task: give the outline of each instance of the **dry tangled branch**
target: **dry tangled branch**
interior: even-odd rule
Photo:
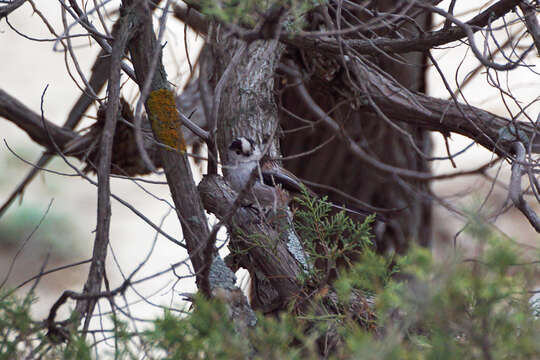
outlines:
[[[375,232],[378,250],[404,252],[412,239],[423,245],[431,244],[431,207],[435,200],[429,189],[429,181],[473,173],[484,174],[497,160],[473,170],[434,176],[429,165],[432,158],[430,131],[444,135],[448,154],[444,159],[457,166],[447,140],[452,134],[462,135],[513,165],[508,190],[510,199],[539,233],[540,220],[531,203],[540,201],[538,181],[540,144],[537,98],[525,104],[507,82],[512,71],[527,71],[537,79],[538,72],[533,63],[534,49],[540,53],[540,29],[536,17],[538,2],[519,0],[497,0],[472,15],[455,13],[455,0],[447,10],[436,1],[395,0],[374,1],[338,0],[297,8],[293,2],[264,7],[250,4],[242,14],[230,15],[232,4],[185,1],[183,6],[169,1],[122,0],[121,5],[95,1],[91,10],[85,2],[59,0],[63,25],[59,32],[30,0],[16,0],[0,5],[0,19],[17,32],[8,19],[26,4],[31,5],[64,53],[67,70],[82,92],[62,127],[56,119],[47,119],[44,110],[39,115],[5,89],[0,89],[0,116],[18,127],[45,150],[33,169],[0,208],[0,217],[53,156],[60,155],[75,173],[97,186],[97,223],[93,254],[86,284],[81,292],[65,291],[54,305],[44,326],[61,337],[84,321],[82,330],[86,335],[100,299],[108,300],[113,311],[124,311],[114,302],[136,283],[134,273],[111,291],[106,269],[111,217],[110,198],[120,199],[110,191],[110,174],[129,177],[164,172],[183,237],[179,240],[167,234],[135,209],[130,209],[159,232],[188,251],[190,273],[202,294],[224,300],[238,331],[246,334],[255,322],[252,307],[270,313],[281,311],[327,286],[307,288],[298,279],[305,275],[303,265],[287,245],[288,238],[282,222],[267,223],[242,202],[242,195],[231,190],[218,173],[228,173],[227,147],[239,134],[267,146],[268,156],[281,164],[281,154],[291,155],[285,164],[325,193],[350,207],[368,204],[371,209],[388,210],[389,221]],[[206,42],[193,65],[188,57],[190,77],[182,92],[176,95],[171,84],[175,80],[166,74],[163,56],[169,45],[164,45],[172,14]],[[434,55],[438,48],[465,47],[477,65],[469,76],[485,75],[485,84],[496,91],[504,110],[496,113],[462,91],[470,79],[461,81],[456,68],[454,86]],[[74,39],[81,36],[100,50],[88,74],[80,65]],[[427,95],[424,70],[433,65],[449,95],[444,99]],[[236,283],[234,273],[240,266],[247,269],[257,290],[249,303]],[[243,255],[227,262],[221,258],[218,232],[224,224],[229,229],[229,248]],[[69,299],[76,300],[77,319],[73,322],[56,322],[57,310]],[[188,156],[207,163],[207,175],[197,188]],[[356,294],[350,307],[372,318],[372,299]],[[98,108],[97,118],[87,131],[74,131],[93,104]],[[326,298],[329,312],[338,306],[337,293],[330,288]],[[129,85],[140,95],[132,105],[126,101]],[[215,214],[220,222],[211,228],[205,210]],[[69,156],[84,162],[83,171],[70,163]],[[527,174],[529,192],[522,191],[522,174]],[[433,15],[443,20],[437,29],[430,26]],[[95,171],[97,182],[84,175]],[[192,52],[185,38],[185,53]],[[107,83],[106,96],[99,95]],[[253,172],[250,185],[258,179]],[[153,15],[160,17],[156,28]],[[264,239],[262,246],[253,239]]]

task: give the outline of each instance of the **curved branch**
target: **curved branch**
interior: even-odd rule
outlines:
[[[536,231],[540,233],[540,218],[523,198],[523,194],[521,190],[521,177],[523,173],[523,165],[525,162],[526,153],[524,145],[520,142],[514,142],[512,147],[516,154],[516,158],[513,162],[509,190],[509,194],[510,198],[516,207],[524,214]]]
[[[476,58],[486,67],[501,71],[511,70],[517,68],[528,53],[535,47],[532,45],[521,54],[518,59],[514,61],[508,60],[509,62],[505,64],[501,64],[493,62],[486,58],[477,47],[474,38],[474,32],[471,26],[462,22],[454,16],[443,10],[434,6],[423,4],[418,4],[417,2],[416,6],[423,8],[436,13],[444,17],[454,23],[465,32],[471,49]],[[493,21],[490,15],[489,21]]]
[[[405,89],[394,80],[358,60],[351,60],[350,67],[356,77],[356,81],[362,82],[364,91],[369,93],[369,97],[379,108],[384,110],[384,114],[392,121],[409,123],[422,128],[447,134],[451,132],[457,133],[468,137],[487,149],[505,157],[510,153],[512,143],[517,140],[524,142],[526,146],[530,145],[532,153],[540,153],[540,141],[537,130],[533,125],[523,122],[517,122],[510,120],[473,106],[436,98],[410,91]],[[342,129],[320,109],[318,109],[305,93],[301,97],[307,100],[312,111],[338,134]],[[302,74],[295,69],[283,65],[279,68],[302,82]],[[404,171],[401,175],[418,178],[419,174],[415,172]],[[366,96],[363,92],[357,96]],[[298,90],[303,91],[300,85]]]
[[[31,110],[19,101],[1,89],[0,90],[0,116],[12,122],[24,131],[37,143],[49,149],[54,149],[53,145],[50,141],[48,136],[43,126],[41,116]],[[63,147],[68,142],[79,135],[67,129],[60,127],[49,121],[45,120],[47,129],[51,136],[59,147]]]
[[[352,68],[356,75],[357,80],[364,83],[373,100],[385,113],[391,120],[409,123],[426,129],[443,133],[455,132],[474,140],[483,147],[502,156],[507,156],[511,151],[511,144],[515,141],[523,141],[527,147],[531,141],[531,152],[540,154],[540,138],[534,135],[539,132],[533,125],[523,122],[518,122],[507,119],[476,107],[447,100],[440,99],[409,91],[405,89],[396,82],[373,68],[356,60]]]
[[[93,248],[92,262],[84,288],[84,293],[96,293],[100,291],[105,273],[105,262],[108,250],[111,215],[110,194],[110,172],[114,137],[120,104],[120,82],[122,57],[130,37],[129,22],[124,18],[120,18],[118,32],[112,47],[108,84],[108,103],[103,131],[100,141],[100,157],[97,171],[98,177],[98,194],[96,235]],[[86,316],[82,332],[87,332],[97,302],[96,298],[88,301],[77,301],[76,310],[82,315]]]
[[[342,39],[342,44],[359,54],[376,55],[382,51],[388,53],[406,53],[416,51],[421,52],[459,40],[468,36],[468,28],[473,34],[489,23],[507,14],[520,4],[521,0],[501,0],[492,5],[465,23],[459,23],[464,26],[445,27],[441,30],[424,34],[420,37],[400,39],[380,38],[370,40]],[[323,39],[319,31],[313,34],[308,32],[292,33],[282,32],[279,37],[280,41],[296,48],[301,48],[305,50],[314,50],[334,55],[341,55],[340,45],[335,39],[327,37]],[[173,8],[175,16],[195,31],[204,35],[208,32],[208,18],[194,8],[177,5]],[[243,39],[252,41],[256,39],[256,33],[250,31],[244,32],[237,28],[233,35]],[[261,32],[259,38],[264,37]]]
[[[205,264],[203,257],[196,249],[204,248],[205,244],[200,244],[199,239],[206,239],[209,233],[205,215],[193,179],[190,166],[185,155],[185,150],[179,127],[175,127],[179,121],[178,115],[174,102],[170,104],[172,95],[160,57],[159,58],[152,78],[147,77],[153,64],[148,54],[153,54],[155,49],[160,46],[156,40],[152,26],[152,19],[145,2],[125,1],[123,12],[128,12],[134,23],[133,28],[138,30],[128,45],[140,90],[148,83],[151,96],[144,103],[151,122],[156,140],[165,143],[178,151],[159,149],[167,179],[182,227],[183,232],[195,271],[200,274]],[[161,130],[165,125],[170,125],[174,133],[169,133]],[[197,281],[200,286],[202,280],[199,275]],[[150,100],[162,96],[155,101]]]
[[[173,7],[173,13],[176,18],[184,23],[196,32],[205,35],[208,33],[209,23],[209,19],[198,11],[192,7],[188,6],[183,6],[176,3]]]
[[[0,19],[7,16],[8,15],[12,12],[14,11],[26,2],[26,0],[15,0],[13,1],[7,5],[0,7]]]
[[[368,40],[346,39],[342,40],[344,46],[349,48],[359,54],[372,55],[377,55],[382,51],[388,53],[406,53],[416,51],[421,52],[456,41],[463,38],[467,37],[466,27],[473,33],[479,30],[490,22],[495,20],[503,16],[508,13],[522,1],[519,0],[502,0],[497,2],[461,26],[457,26],[440,30],[435,32],[428,33],[418,38],[395,39],[383,38]],[[281,41],[291,46],[301,48],[305,50],[314,50],[323,52],[334,55],[341,55],[340,47],[337,41],[329,39],[311,38],[307,34],[293,35],[285,33],[280,36]]]
[[[528,31],[532,37],[535,45],[537,49],[537,53],[540,57],[540,26],[538,20],[536,16],[537,10],[532,2],[529,3],[525,1],[521,1],[519,6],[522,11],[524,16],[524,20]]]

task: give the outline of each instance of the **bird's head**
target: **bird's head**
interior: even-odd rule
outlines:
[[[238,137],[232,141],[228,148],[229,156],[229,160],[243,161],[247,161],[255,159],[259,154],[258,148],[253,140],[245,137]]]

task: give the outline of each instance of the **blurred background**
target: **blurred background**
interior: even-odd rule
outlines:
[[[15,286],[37,274],[47,260],[46,269],[90,259],[96,224],[96,187],[81,178],[42,172],[27,188],[22,199],[13,204],[0,221],[0,282],[13,264],[7,287]],[[441,259],[456,246],[474,256],[475,246],[461,231],[466,221],[444,208],[450,206],[463,211],[480,211],[501,231],[523,246],[523,258],[536,257],[540,237],[517,210],[511,209],[496,218],[490,216],[509,203],[506,185],[510,176],[508,163],[499,163],[482,176],[466,176],[432,182],[432,191],[441,201],[434,201],[434,219],[433,250]],[[4,20],[0,24],[0,87],[39,114],[43,91],[49,85],[43,99],[44,116],[49,120],[61,126],[80,91],[65,67],[67,63],[72,75],[81,83],[71,60],[66,60],[64,52],[54,51],[55,41],[34,41],[17,34]],[[153,247],[156,232],[124,206],[112,200],[111,240],[108,264],[111,287],[115,287],[153,250],[147,264],[139,273],[138,279],[164,269],[188,256],[184,250],[160,236]],[[30,169],[30,165],[17,158],[14,154],[30,162],[36,162],[43,150],[12,123],[0,118],[0,202],[4,202]],[[167,185],[142,183],[136,184],[130,180],[111,179],[111,191],[128,202],[169,234],[181,240],[182,236],[177,219],[163,199],[170,199]],[[150,319],[163,310],[152,304],[183,307],[179,293],[195,292],[193,279],[177,279],[174,274],[169,273],[136,286],[136,291],[128,290],[125,297],[139,318]],[[191,63],[195,61],[202,42],[171,17],[165,37],[164,58],[169,78],[179,93],[190,74],[183,43],[187,41]],[[38,306],[34,308],[36,318],[45,318],[52,304],[65,289],[81,291],[89,265],[82,265],[44,276],[37,288]],[[453,89],[479,65],[465,45],[441,49],[433,52]],[[485,75],[480,71],[462,91],[471,104],[508,118],[507,105],[514,114],[518,109],[512,104],[504,104],[497,89],[489,86]],[[455,158],[456,170],[448,160],[431,162],[436,175],[477,168],[494,157],[491,153],[475,144],[463,154]],[[9,16],[9,24],[19,32],[31,38],[48,39],[52,37],[37,14],[26,4]],[[501,79],[524,105],[538,99],[538,80],[525,68],[506,73],[507,79]],[[99,49],[97,45],[81,38],[73,40],[82,72],[87,74]],[[62,28],[60,6],[57,2],[40,2],[39,10],[60,33]],[[428,95],[448,99],[449,95],[437,71],[430,66],[428,82]],[[453,134],[449,141],[450,151],[454,153],[469,146],[472,140]],[[60,158],[55,158],[47,167],[60,173],[73,174],[73,170]],[[442,136],[434,134],[434,156],[448,156]],[[128,100],[136,99],[136,90],[128,82],[123,91]],[[534,119],[540,110],[538,102],[527,109]],[[94,107],[80,129],[92,123],[96,111]],[[470,18],[467,7],[458,8],[462,2],[458,2],[456,13]],[[149,180],[164,181],[164,177],[150,176]],[[183,267],[177,273],[188,274],[190,269]],[[436,18],[433,23],[440,27],[442,19]],[[200,177],[201,165],[193,165]],[[68,313],[63,306],[60,318]],[[19,290],[27,291],[32,282]],[[76,159],[71,159],[74,165],[80,166]],[[109,8],[117,6],[116,2],[111,2]],[[479,7],[477,3],[465,6]],[[447,1],[439,5],[445,8]],[[146,296],[151,303],[142,300]],[[533,208],[540,213],[538,205]]]

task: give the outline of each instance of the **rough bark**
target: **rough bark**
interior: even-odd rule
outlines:
[[[229,224],[232,239],[232,251],[239,253],[250,253],[246,259],[240,260],[242,266],[253,271],[260,271],[269,281],[272,286],[278,292],[281,305],[285,304],[302,291],[298,279],[303,270],[302,266],[288,249],[286,236],[284,232],[280,233],[276,228],[265,222],[250,208],[242,207],[236,211]],[[236,198],[237,194],[228,185],[221,176],[206,176],[198,186],[204,204],[206,209],[221,219],[226,216]]]
[[[217,135],[217,144],[222,164],[228,164],[227,149],[232,140],[240,135],[253,139],[260,144],[270,142],[269,155],[276,158],[279,154],[277,136],[278,122],[277,107],[274,97],[274,74],[285,46],[273,39],[256,41],[247,44],[234,38],[223,39],[218,27],[210,31],[211,50],[206,53],[209,57],[201,59],[201,78],[203,84],[207,81],[213,85],[214,90],[212,94],[202,91],[202,103],[212,104],[210,108],[206,110],[210,132]],[[251,303],[254,308],[268,311],[275,307],[281,308],[296,291],[293,287],[287,291],[277,286],[266,275],[274,276],[273,271],[266,271],[265,266],[284,266],[275,264],[269,265],[268,262],[284,262],[282,258],[274,257],[270,259],[263,253],[250,254],[249,258],[241,261],[246,264],[252,260],[251,266],[245,266],[250,270],[251,282]],[[296,271],[291,272],[277,272],[286,276],[286,282],[296,282]],[[287,249],[288,238],[278,238],[274,248],[283,247]],[[205,65],[213,65],[212,78],[205,69]],[[233,248],[237,247],[237,242],[243,240],[232,238]],[[225,165],[222,170],[226,174],[228,170]]]
[[[285,46],[274,40],[268,41],[258,41],[248,44],[246,51],[238,63],[232,67],[230,77],[222,92],[221,105],[218,111],[219,117],[217,125],[218,137],[218,144],[222,161],[227,164],[226,149],[233,139],[241,135],[251,138],[260,143],[267,143],[270,139],[274,145],[270,149],[269,154],[276,157],[279,153],[275,136],[278,124],[277,106],[273,96],[274,86],[274,73]],[[233,55],[237,54],[244,45],[241,41],[233,39],[214,43],[212,54],[215,64],[217,75],[223,74],[233,59]],[[216,86],[219,78],[215,78]]]
[[[134,26],[137,30],[128,45],[138,82],[143,98],[147,96],[144,90],[149,91],[145,104],[146,110],[151,123],[155,139],[168,147],[160,147],[160,155],[167,180],[176,209],[191,262],[195,271],[198,288],[207,296],[219,298],[225,302],[230,310],[231,318],[239,332],[247,333],[249,327],[255,325],[256,319],[243,294],[235,284],[236,278],[215,250],[215,234],[209,231],[201,200],[195,184],[186,153],[186,146],[181,132],[180,119],[173,94],[169,87],[166,74],[161,61],[161,52],[153,31],[151,14],[148,10],[146,3],[125,0],[123,11],[133,18]]]

